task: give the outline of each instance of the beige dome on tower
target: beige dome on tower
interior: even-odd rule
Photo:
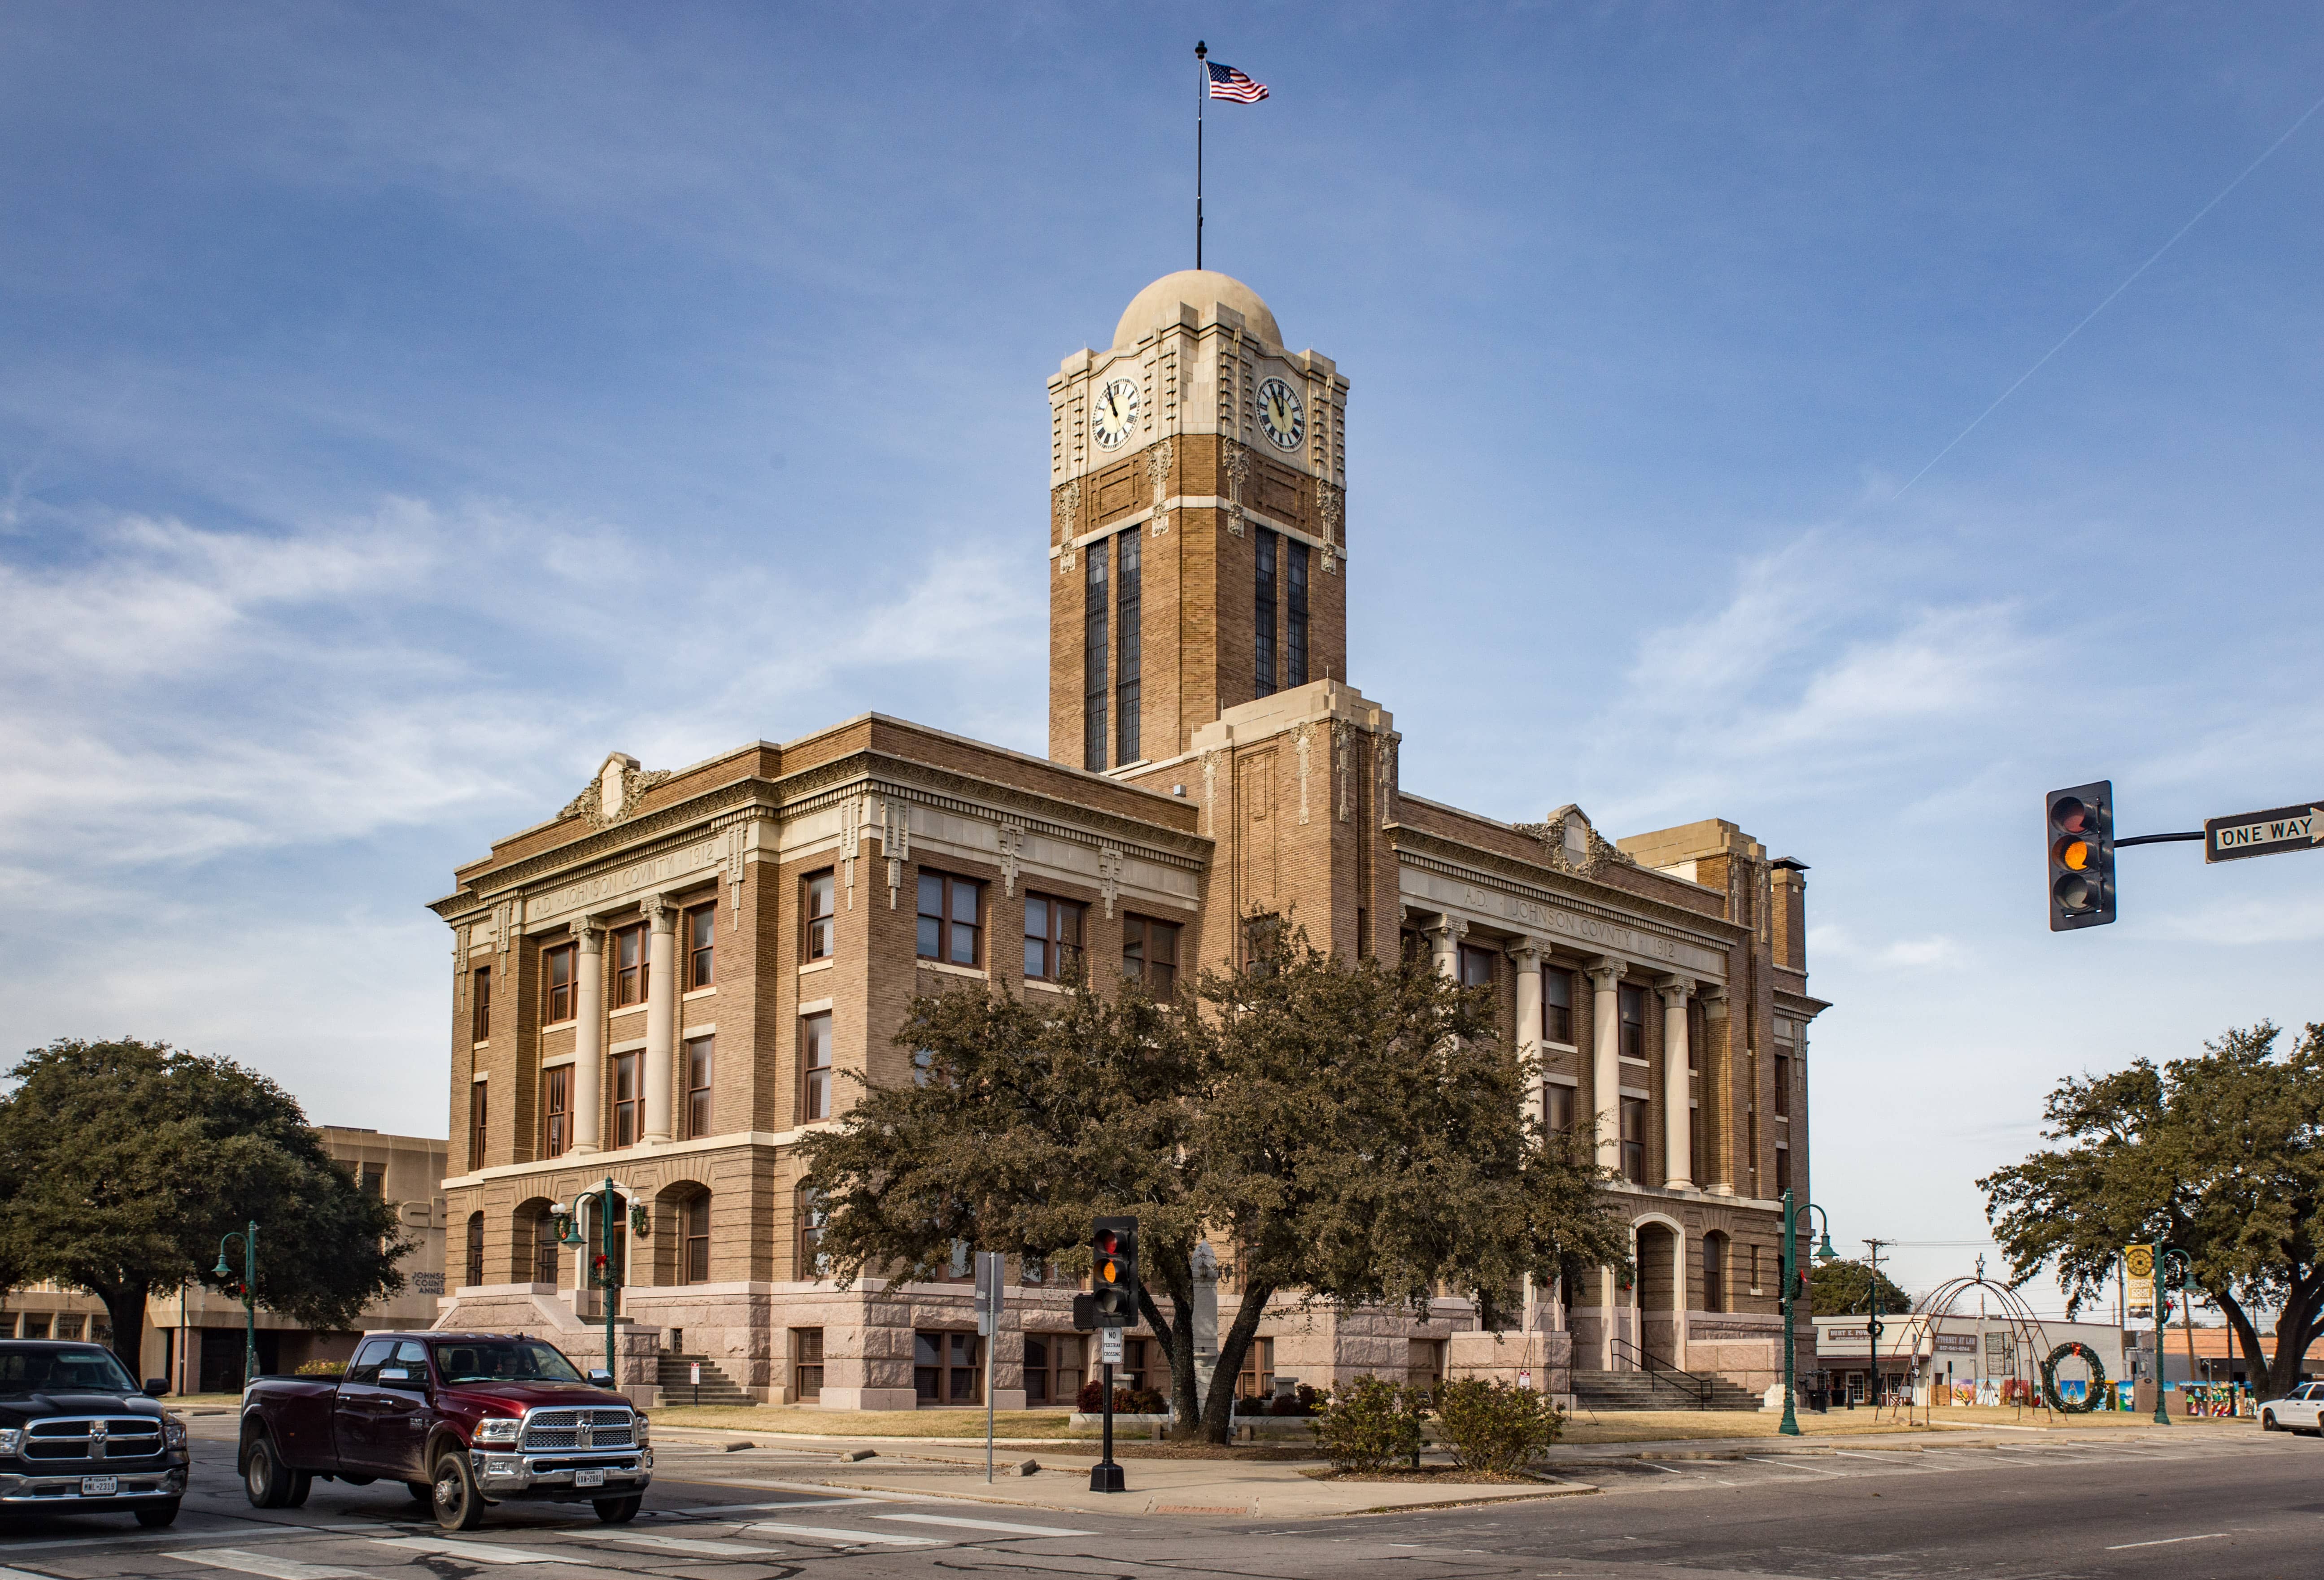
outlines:
[[[1214,271],[1191,270],[1167,274],[1138,292],[1120,317],[1111,343],[1116,350],[1129,348],[1157,326],[1179,323],[1181,306],[1192,306],[1197,312],[1213,302],[1231,308],[1242,317],[1244,327],[1270,345],[1285,344],[1273,314],[1258,294],[1240,280]]]

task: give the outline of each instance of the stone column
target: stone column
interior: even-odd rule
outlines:
[[[646,1017],[646,1045],[642,1055],[643,1142],[666,1143],[671,1140],[673,1063],[678,993],[675,941],[676,911],[664,896],[650,896],[641,906],[650,923],[648,1004]]]
[[[1459,942],[1466,934],[1467,923],[1447,913],[1439,914],[1435,922],[1424,930],[1432,941],[1432,960],[1437,973],[1457,982],[1459,978]]]
[[[570,1151],[576,1153],[598,1153],[602,1125],[601,1095],[605,1022],[603,970],[604,930],[591,918],[584,916],[572,927],[576,942],[575,1059],[573,1073]]]
[[[1620,1162],[1619,1109],[1620,1084],[1618,998],[1617,984],[1626,969],[1621,961],[1600,956],[1587,969],[1593,990],[1593,1024],[1594,1043],[1592,1104],[1597,1142],[1597,1158],[1600,1167],[1618,1171]]]
[[[1516,964],[1516,1015],[1515,1037],[1520,1055],[1539,1060],[1544,1038],[1544,1003],[1541,969],[1542,943],[1532,937],[1520,937],[1508,945],[1505,951]],[[1542,1080],[1537,1068],[1529,1079],[1526,1098],[1531,1116],[1542,1117]]]
[[[1676,975],[1665,977],[1657,984],[1664,1009],[1662,1050],[1663,1059],[1663,1089],[1665,1126],[1665,1186],[1676,1189],[1691,1189],[1692,1119],[1689,1106],[1690,1088],[1688,1073],[1690,1056],[1687,1003],[1694,984],[1690,979]]]
[[[1732,1070],[1731,1052],[1713,1063],[1706,1049],[1703,1107],[1698,1121],[1706,1125],[1706,1172],[1711,1177],[1703,1188],[1715,1194],[1731,1196],[1735,1193],[1732,1176],[1734,1150],[1729,1139],[1731,1135],[1731,1079],[1713,1079],[1714,1074]],[[1729,998],[1723,986],[1709,985],[1701,993],[1706,1021],[1706,1042],[1713,1048],[1720,1047],[1720,1035],[1728,1030]]]

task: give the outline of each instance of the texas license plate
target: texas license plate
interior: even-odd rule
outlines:
[[[603,1487],[605,1481],[605,1471],[602,1468],[581,1468],[576,1470],[575,1485],[579,1488]]]
[[[80,1495],[87,1497],[111,1496],[118,1493],[118,1478],[115,1475],[83,1477],[80,1485]]]

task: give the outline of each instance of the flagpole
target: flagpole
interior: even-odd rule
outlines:
[[[1199,40],[1194,52],[1198,66],[1197,122],[1197,194],[1195,244],[1195,267],[1198,271],[1203,268],[1203,131],[1204,100],[1206,96],[1207,72],[1204,64],[1207,53],[1206,42]]]

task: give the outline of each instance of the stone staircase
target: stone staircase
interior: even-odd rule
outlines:
[[[698,1362],[702,1368],[702,1379],[698,1391],[698,1402],[705,1406],[746,1406],[758,1402],[739,1387],[715,1364],[705,1355],[665,1353],[659,1355],[659,1405],[662,1407],[690,1405],[697,1401],[697,1391],[690,1382],[690,1365]]]
[[[1715,1410],[1760,1410],[1763,1398],[1723,1377],[1701,1373],[1681,1373],[1696,1386],[1690,1387],[1668,1374],[1645,1371],[1604,1371],[1576,1368],[1572,1374],[1577,1409],[1606,1412],[1708,1409]],[[1707,1403],[1701,1395],[1703,1386],[1710,1390]]]

